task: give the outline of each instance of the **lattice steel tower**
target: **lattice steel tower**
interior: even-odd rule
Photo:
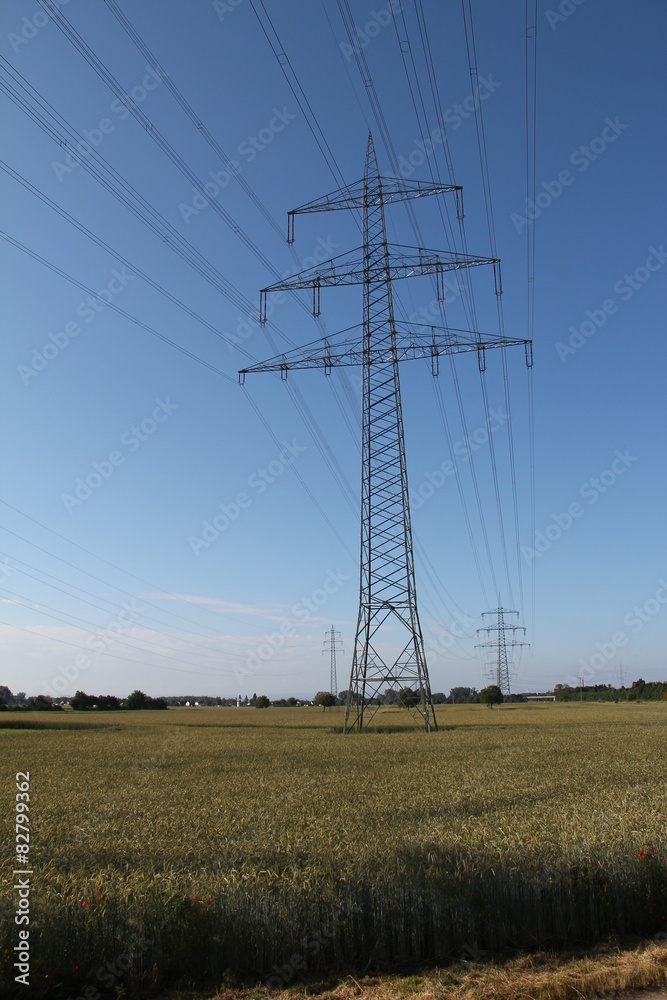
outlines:
[[[322,653],[330,652],[330,693],[337,697],[337,678],[336,659],[338,651],[343,653],[342,642],[340,637],[341,633],[335,630],[333,624],[331,629],[325,632],[325,641]]]
[[[265,323],[267,293],[312,288],[314,317],[319,316],[321,287],[360,284],[363,288],[363,320],[361,337],[350,339],[347,333],[331,336],[238,372],[242,385],[249,372],[279,371],[285,379],[290,368],[321,368],[327,376],[336,365],[362,365],[362,440],[360,599],[345,719],[345,732],[368,724],[377,710],[376,701],[384,689],[412,688],[426,731],[437,728],[417,606],[407,474],[399,378],[399,361],[420,358],[430,358],[433,376],[439,373],[439,355],[476,351],[483,371],[485,348],[525,344],[527,364],[532,364],[529,341],[394,320],[392,281],[419,275],[434,275],[439,300],[444,299],[444,273],[492,263],[496,277],[496,293],[500,294],[499,260],[387,243],[384,208],[385,204],[454,191],[456,196],[457,212],[461,212],[460,187],[380,176],[373,141],[369,134],[363,179],[288,212],[288,243],[293,242],[295,215],[343,209],[363,211],[363,246],[348,255],[342,255],[260,290],[260,321]]]
[[[493,626],[488,626],[477,629],[477,634],[484,632],[489,635],[493,632],[497,632],[497,638],[484,643],[478,644],[477,648],[488,648],[497,649],[497,660],[490,664],[496,671],[496,684],[503,694],[510,694],[509,664],[506,649],[529,645],[528,643],[517,641],[513,638],[518,631],[525,633],[525,628],[505,622],[505,615],[517,615],[517,620],[519,612],[502,608],[500,594],[498,594],[498,608],[493,611],[482,613],[482,619],[489,614],[497,617],[497,624]],[[507,639],[507,633],[511,632],[511,639]]]

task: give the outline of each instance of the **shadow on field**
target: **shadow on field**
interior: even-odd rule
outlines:
[[[532,864],[526,859],[406,845],[394,867],[375,876],[342,880],[294,882],[268,870],[260,880],[226,879],[206,897],[186,895],[160,880],[119,896],[91,893],[86,904],[55,887],[36,898],[30,943],[49,982],[59,969],[58,996],[86,996],[83,987],[110,978],[106,969],[118,969],[113,985],[122,977],[126,997],[177,985],[203,988],[259,981],[267,990],[280,989],[294,980],[334,976],[353,972],[357,975],[395,973],[522,952],[557,952],[611,939],[663,935],[667,910],[667,868],[656,850],[639,858],[587,857],[568,864]],[[8,910],[0,915],[0,941],[10,941],[14,915]],[[0,986],[12,986],[11,956],[0,956]]]
[[[122,727],[117,724],[102,722],[76,722],[63,719],[51,720],[36,720],[16,718],[6,718],[0,717],[0,730],[86,730],[99,729],[118,730]]]
[[[358,739],[370,738],[375,735],[400,734],[411,737],[425,735],[423,727],[406,723],[384,723],[377,725],[371,724],[361,732],[352,728],[345,736]],[[297,721],[299,722],[262,722],[261,731],[298,731],[311,730],[323,733],[331,733],[343,735],[343,723],[335,723],[329,724]],[[240,729],[258,731],[258,725],[255,721],[241,722],[169,722],[174,728],[191,729],[204,729],[231,730]],[[457,725],[439,725],[437,732],[448,732],[460,729]]]

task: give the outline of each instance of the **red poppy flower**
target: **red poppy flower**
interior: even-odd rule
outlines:
[[[194,897],[194,901],[196,904],[199,900],[199,897],[197,896]]]
[[[77,960],[77,962],[75,962],[73,969],[74,972],[78,972],[80,968],[80,964]]]
[[[87,904],[87,902],[86,901],[82,901],[82,902],[81,906],[85,908],[85,907]]]

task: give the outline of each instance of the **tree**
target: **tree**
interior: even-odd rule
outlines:
[[[148,697],[145,693],[137,689],[128,696],[126,700],[126,708],[133,710],[140,710],[147,707]]]
[[[51,697],[40,694],[27,699],[26,707],[32,711],[62,711],[62,707],[54,702]]]
[[[474,688],[459,686],[457,687],[453,687],[450,691],[450,696],[452,703],[466,702],[477,694]]]
[[[264,695],[255,695],[252,701],[252,705],[256,708],[265,708],[269,707],[271,703],[268,697]]]
[[[118,697],[110,695],[100,696],[97,701],[97,708],[104,711],[117,710],[121,708],[121,701]],[[157,699],[160,701],[163,699]]]
[[[314,698],[314,704],[323,707],[324,712],[328,706],[330,708],[336,704],[336,697],[331,692],[325,691],[319,691]]]
[[[479,696],[480,701],[492,708],[494,704],[499,704],[503,702],[503,696],[500,688],[496,685],[490,685],[480,691]]]
[[[95,698],[78,689],[74,696],[70,700],[71,707],[75,710],[90,710],[95,702]]]
[[[414,707],[417,703],[419,699],[418,693],[407,687],[401,689],[398,694],[397,701],[398,706],[407,708]]]
[[[154,698],[147,695],[143,692],[135,689],[120,706],[132,710],[166,710],[168,706],[167,700],[162,697]],[[104,700],[111,698],[113,696],[104,696]],[[107,704],[105,708],[112,707]]]

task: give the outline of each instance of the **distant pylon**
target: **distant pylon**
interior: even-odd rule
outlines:
[[[267,321],[267,294],[312,288],[313,315],[319,318],[321,289],[342,284],[363,286],[363,321],[360,337],[349,337],[349,330],[295,349],[239,372],[241,385],[249,372],[278,372],[285,380],[289,369],[319,368],[328,376],[336,365],[362,365],[362,437],[360,599],[344,727],[345,732],[368,725],[379,706],[383,689],[411,689],[426,731],[437,727],[417,606],[413,550],[399,376],[399,361],[428,358],[434,378],[439,374],[439,357],[475,351],[480,371],[485,371],[485,349],[524,344],[527,366],[532,366],[532,341],[434,325],[395,321],[391,282],[419,275],[433,275],[438,301],[445,302],[445,274],[483,265],[493,265],[496,295],[501,295],[499,259],[387,243],[385,204],[454,192],[459,219],[464,218],[459,186],[380,176],[373,141],[369,133],[363,179],[288,212],[288,242],[293,242],[295,215],[344,209],[363,212],[363,246],[275,283],[260,291],[260,324]]]
[[[343,653],[341,634],[340,632],[335,630],[332,623],[331,629],[325,632],[325,638],[324,647],[322,653],[330,652],[330,692],[336,697],[338,693],[337,684],[336,656],[338,652]]]
[[[477,634],[485,632],[489,635],[493,632],[497,632],[497,638],[484,643],[478,644],[477,648],[488,648],[497,649],[497,659],[490,665],[496,670],[496,684],[503,694],[510,694],[510,687],[509,666],[507,654],[507,648],[513,648],[530,644],[514,640],[515,631],[522,631],[525,636],[525,627],[505,623],[505,615],[519,615],[519,612],[503,608],[501,604],[501,598],[499,593],[498,598],[498,608],[493,611],[482,613],[482,619],[487,615],[497,616],[497,624],[493,626],[484,626],[477,630]],[[506,633],[512,632],[512,638],[507,640]]]

